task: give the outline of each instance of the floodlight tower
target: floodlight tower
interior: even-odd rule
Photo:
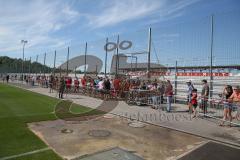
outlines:
[[[22,66],[22,81],[23,81],[24,67],[24,56],[25,46],[28,41],[26,40],[21,40],[21,42],[23,45],[23,53]]]

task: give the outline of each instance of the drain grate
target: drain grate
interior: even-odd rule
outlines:
[[[107,137],[111,135],[111,132],[107,130],[90,130],[88,133],[88,135],[94,137],[103,138]]]

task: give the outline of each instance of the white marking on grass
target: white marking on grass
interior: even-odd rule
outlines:
[[[46,148],[40,149],[28,152],[16,155],[5,157],[0,158],[0,160],[7,160],[11,159],[25,156],[37,153],[44,152],[50,150],[52,150],[48,147]]]

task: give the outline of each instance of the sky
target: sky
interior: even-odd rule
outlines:
[[[165,54],[164,58],[159,58],[164,62],[170,59],[178,59],[185,55],[200,54],[208,52],[209,48],[210,18],[212,14],[216,15],[216,24],[221,27],[216,27],[217,35],[215,39],[215,52],[219,53],[221,57],[230,52],[236,57],[239,52],[239,36],[240,0],[90,0],[7,0],[0,0],[0,56],[6,55],[12,57],[22,57],[22,47],[21,40],[27,40],[28,42],[25,47],[25,55],[27,58],[32,57],[57,50],[64,58],[66,55],[66,47],[70,45],[72,55],[76,55],[80,52],[84,53],[84,43],[89,42],[89,51],[100,57],[104,55],[103,47],[106,37],[110,37],[110,40],[116,41],[115,35],[120,34],[121,40],[131,40],[134,44],[132,50],[145,50],[147,47],[147,34],[149,26],[153,28],[153,40],[154,46],[153,50],[156,54],[155,61],[158,54]],[[230,40],[221,41],[225,36]]]

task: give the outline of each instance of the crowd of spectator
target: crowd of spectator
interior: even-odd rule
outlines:
[[[45,88],[49,88],[49,92],[51,93],[55,90],[58,91],[58,97],[62,99],[64,94],[76,93],[80,93],[91,96],[98,97],[105,100],[110,98],[123,99],[129,98],[130,93],[133,91],[137,91],[145,93],[144,91],[149,91],[148,98],[152,99],[151,100],[151,105],[153,109],[158,109],[160,104],[162,104],[165,100],[167,105],[166,110],[167,112],[171,112],[172,108],[171,104],[174,96],[173,87],[170,80],[145,80],[137,78],[133,79],[125,77],[120,77],[116,76],[115,78],[103,77],[96,77],[84,76],[81,78],[64,76],[60,77],[51,75],[50,76],[36,75],[25,75],[20,78],[28,84],[33,86],[36,84],[40,86]],[[203,79],[202,82],[202,88],[199,97],[198,92],[190,80],[186,82],[187,86],[187,101],[189,113],[193,113],[193,118],[197,117],[197,109],[198,105],[203,112],[206,116],[208,106],[212,104],[213,100],[209,99],[210,89],[207,80]],[[228,120],[231,122],[233,118],[239,118],[239,116],[232,116],[233,109],[237,109],[239,115],[240,103],[240,87],[236,86],[226,85],[223,90],[223,92],[218,96],[222,99],[217,103],[222,103],[224,107],[223,114],[223,118],[219,126],[224,126],[224,122]],[[16,80],[18,76],[14,75],[7,75],[3,78],[3,81]],[[135,96],[141,96],[139,94]]]

